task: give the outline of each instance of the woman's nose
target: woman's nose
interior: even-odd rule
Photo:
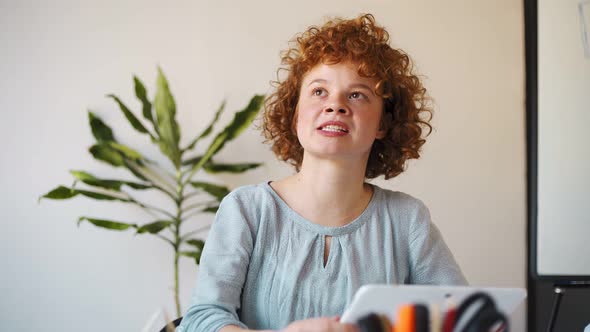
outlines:
[[[348,105],[340,99],[343,97],[334,97],[333,99],[329,100],[325,107],[324,108],[324,112],[330,113],[333,112],[337,112],[341,114],[345,114],[349,113]]]

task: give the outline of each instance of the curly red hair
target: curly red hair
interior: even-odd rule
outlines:
[[[262,130],[267,142],[271,143],[273,151],[279,159],[289,162],[299,171],[303,157],[303,148],[299,142],[295,129],[297,104],[304,75],[319,63],[330,64],[345,62],[350,62],[356,65],[360,76],[378,79],[375,91],[384,99],[384,110],[381,122],[386,133],[384,138],[375,140],[371,149],[365,174],[366,178],[374,178],[383,174],[386,180],[396,176],[404,171],[407,159],[417,159],[420,155],[420,150],[432,129],[429,123],[432,117],[432,111],[429,98],[418,76],[414,73],[412,62],[407,54],[401,50],[391,48],[388,43],[389,35],[384,28],[376,24],[374,17],[369,13],[355,19],[347,20],[340,19],[330,20],[320,27],[311,27],[292,41],[292,46],[282,53],[282,63],[285,67],[279,68],[288,72],[286,79],[274,81],[277,90],[266,99]]]

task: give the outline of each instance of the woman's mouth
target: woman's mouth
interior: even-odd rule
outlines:
[[[322,123],[317,129],[324,133],[333,133],[340,134],[340,135],[349,133],[349,129],[347,125],[343,122],[339,121],[329,121]]]
[[[319,128],[320,130],[330,132],[337,132],[348,133],[348,130],[345,128],[341,126],[335,125],[328,125],[320,127]]]

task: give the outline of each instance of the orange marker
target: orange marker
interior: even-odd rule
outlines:
[[[415,332],[415,310],[413,305],[402,305],[398,310],[397,320],[395,328],[396,332]]]

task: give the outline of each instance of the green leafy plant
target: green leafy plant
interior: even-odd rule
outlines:
[[[223,197],[229,193],[229,189],[223,185],[193,180],[195,174],[202,170],[209,173],[240,173],[259,167],[261,163],[217,163],[213,158],[228,142],[234,139],[248,127],[256,116],[262,105],[264,96],[256,94],[244,109],[236,113],[232,121],[212,139],[208,147],[200,154],[194,152],[197,144],[210,135],[225,107],[225,101],[217,110],[211,123],[185,147],[180,146],[180,129],[176,120],[176,105],[167,80],[160,67],[158,73],[155,98],[152,103],[148,98],[145,86],[138,78],[134,77],[135,94],[141,103],[143,120],[138,119],[119,97],[111,94],[106,96],[114,100],[128,121],[135,130],[148,136],[151,140],[170,161],[173,166],[165,167],[145,157],[141,153],[117,140],[111,128],[94,113],[89,110],[88,119],[96,143],[88,149],[94,158],[115,167],[126,168],[136,179],[132,180],[108,179],[99,178],[85,171],[75,170],[70,171],[75,180],[71,187],[60,185],[40,198],[60,200],[69,199],[81,195],[95,200],[123,202],[134,205],[148,212],[154,219],[142,224],[110,220],[87,216],[80,216],[77,223],[87,222],[105,229],[120,231],[132,229],[138,234],[147,234],[152,235],[168,243],[174,250],[174,296],[177,317],[181,315],[179,296],[179,260],[182,256],[192,258],[198,265],[204,245],[204,241],[193,236],[209,227],[205,226],[183,233],[183,228],[191,218],[200,213],[215,213]],[[156,190],[173,201],[174,211],[144,202],[134,196],[136,190]],[[80,183],[85,185],[80,189]]]

